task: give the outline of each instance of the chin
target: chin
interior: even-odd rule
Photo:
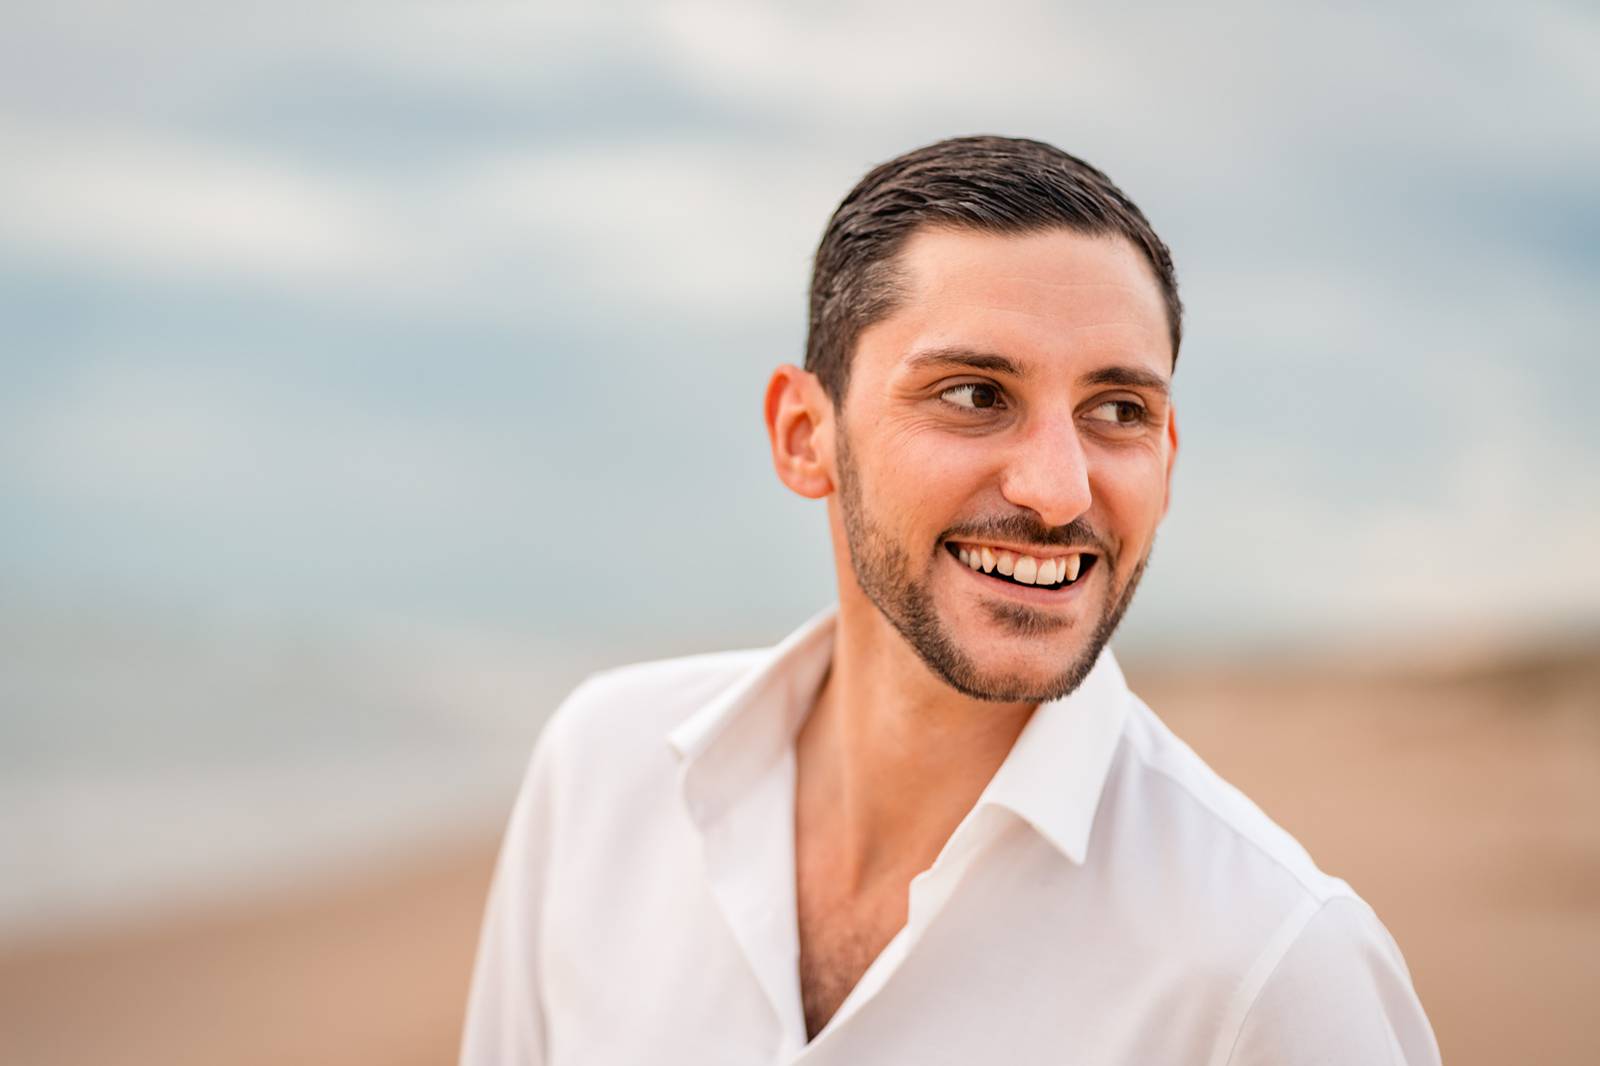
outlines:
[[[923,655],[924,661],[950,685],[969,697],[998,702],[1042,702],[1058,698],[1074,690],[1091,669],[1100,649],[1089,645],[1084,628],[1053,614],[1013,610],[1013,605],[1003,604],[991,610],[987,607],[966,615],[967,624],[948,628],[951,639],[947,647]],[[975,626],[977,615],[995,613],[1001,614]]]

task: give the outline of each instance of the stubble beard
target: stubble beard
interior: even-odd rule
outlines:
[[[859,478],[841,419],[836,429],[840,508],[855,579],[867,597],[935,674],[966,697],[995,702],[1045,702],[1063,697],[1078,689],[1122,620],[1148,562],[1148,550],[1121,587],[1114,587],[1083,651],[1061,671],[1041,684],[1002,674],[985,673],[954,640],[936,610],[925,578],[937,556],[932,556],[919,579],[905,550],[874,522],[864,502]],[[1072,626],[1072,622],[1021,603],[986,603],[991,620],[1021,637],[1039,636]],[[1115,559],[1104,551],[1100,561],[1108,576],[1115,573]],[[934,552],[946,550],[937,544]]]

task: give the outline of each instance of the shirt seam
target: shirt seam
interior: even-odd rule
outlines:
[[[1227,1042],[1225,1055],[1220,1054],[1224,1045],[1220,1041],[1211,1060],[1214,1066],[1231,1066],[1246,1026],[1268,985],[1315,919],[1324,912],[1335,897],[1330,897],[1319,902],[1307,899],[1280,924],[1241,981],[1233,1000],[1233,1004],[1245,1003],[1232,1030],[1232,1039]],[[1264,965],[1270,959],[1270,965]]]
[[[1348,887],[1342,890],[1313,884],[1302,873],[1257,840],[1223,811],[1205,798],[1174,772],[1152,761],[1137,740],[1124,731],[1124,738],[1133,750],[1142,766],[1171,783],[1192,803],[1202,808],[1212,820],[1220,824],[1252,850],[1289,876],[1311,901],[1323,904],[1335,898],[1349,897],[1358,898]],[[1141,701],[1137,705],[1147,714],[1156,717]]]

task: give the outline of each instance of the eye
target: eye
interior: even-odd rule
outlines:
[[[983,383],[964,383],[943,390],[939,395],[945,401],[955,406],[971,410],[988,409],[1004,406],[999,388],[991,384]]]
[[[1139,425],[1145,422],[1147,411],[1143,404],[1133,400],[1121,399],[1103,402],[1092,409],[1088,415],[1092,420],[1104,422],[1123,427]]]

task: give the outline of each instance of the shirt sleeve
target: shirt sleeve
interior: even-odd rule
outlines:
[[[1265,980],[1244,1018],[1227,1064],[1234,1066],[1440,1066],[1440,1052],[1396,944],[1371,909],[1356,897],[1338,897],[1328,900],[1311,917]]]
[[[539,982],[539,960],[545,877],[549,862],[552,827],[555,823],[553,769],[559,711],[544,727],[535,748],[504,837],[490,889],[473,974],[462,1041],[460,1066],[542,1066],[546,1061],[544,1023]]]

